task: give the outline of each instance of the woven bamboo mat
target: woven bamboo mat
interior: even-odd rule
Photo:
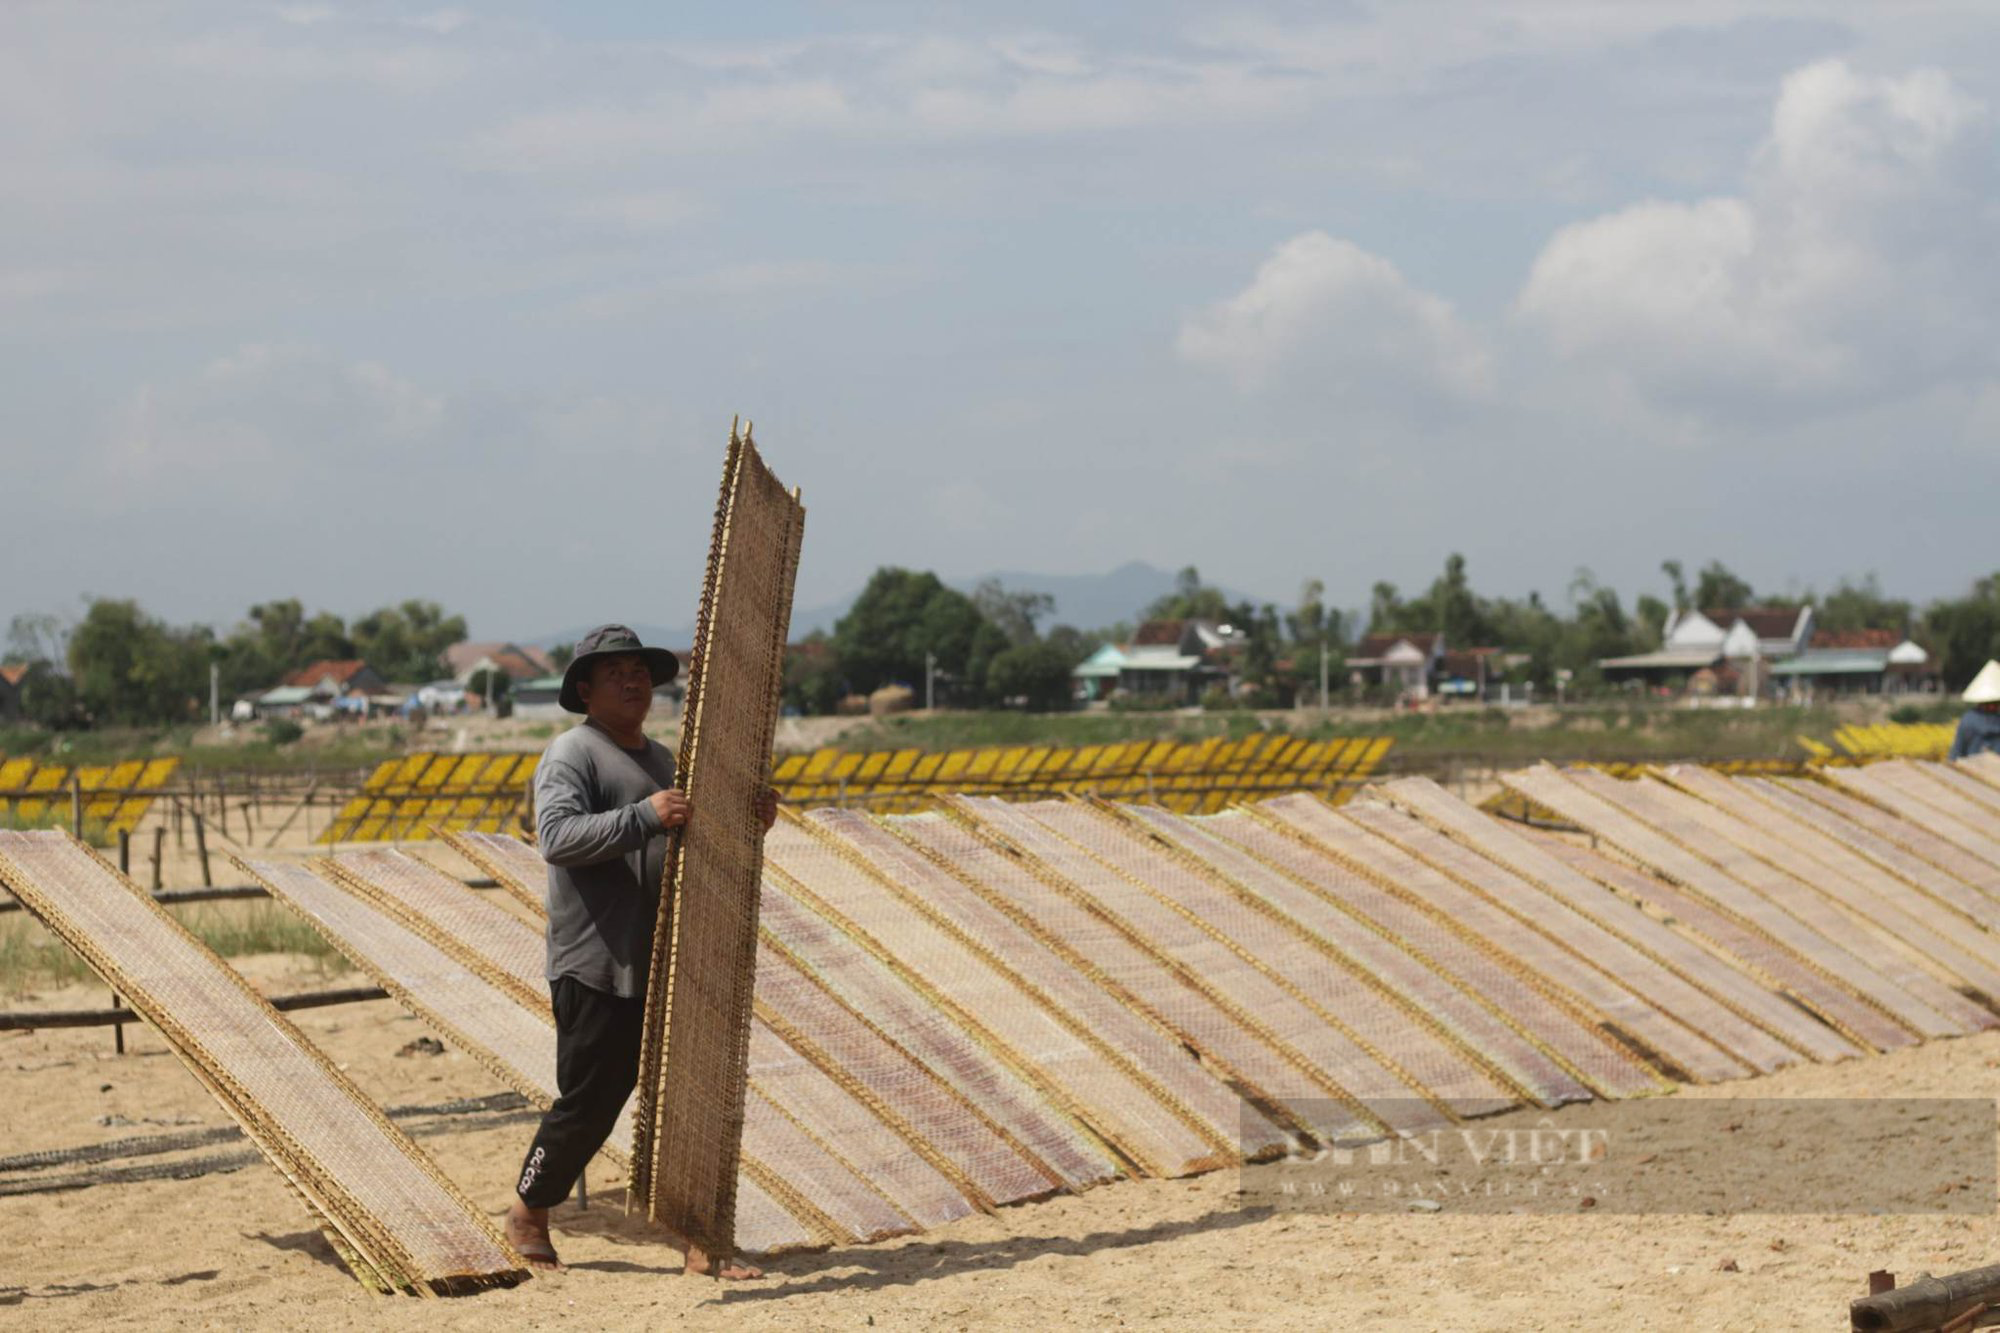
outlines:
[[[1207,881],[1191,865],[1135,840],[1122,826],[1078,803],[1038,802],[1015,806],[981,799],[958,807],[1044,867],[1046,883],[1060,886],[1124,925],[1133,937],[1202,978],[1214,996],[1271,1029],[1322,1084],[1336,1087],[1391,1129],[1415,1133],[1449,1122],[1449,1116],[1475,1116],[1509,1108],[1518,1100],[1487,1075],[1338,968],[1300,936]]]
[[[1526,832],[1521,835],[1566,867],[1634,903],[1646,905],[1718,957],[1778,990],[1864,1050],[1887,1051],[1915,1045],[1918,1037],[1871,1002],[1759,928],[1664,879],[1599,852],[1566,842],[1552,833]]]
[[[751,1083],[795,1124],[814,1127],[809,1132],[830,1152],[920,1228],[938,1227],[978,1211],[964,1193],[868,1106],[829,1073],[775,1034],[766,1022],[756,1022],[751,1027],[749,1067]]]
[[[1214,1161],[1216,1165],[1282,1152],[1286,1133],[1195,1061],[1180,1041],[1122,1001],[983,898],[963,879],[951,874],[864,815],[852,811],[819,810],[808,821],[842,853],[868,866],[884,885],[961,942],[996,964],[1224,1153]]]
[[[368,852],[320,862],[343,884],[397,918],[546,1021],[550,1008],[542,933],[447,875],[399,852]],[[831,1146],[838,1137],[831,1125],[805,1118],[851,1096],[836,1087],[819,1103],[797,1106],[792,1115],[802,1125],[776,1127],[756,1138],[783,1153],[782,1160],[766,1160],[755,1148],[745,1151],[741,1175],[756,1181],[824,1243],[843,1243],[909,1232],[913,1224],[899,1213],[893,1220],[876,1208],[890,1205]],[[752,1120],[786,1116],[769,1098],[759,1097],[749,1105]],[[638,1152],[637,1096],[625,1113],[632,1124],[632,1152]],[[740,1245],[747,1251],[757,1239],[746,1231]]]
[[[869,1242],[912,1233],[920,1228],[883,1193],[832,1155],[826,1143],[767,1097],[758,1086],[745,1082],[746,1105],[740,1151],[742,1170],[821,1234],[845,1241]],[[754,1023],[746,1036],[746,1046],[756,1033]]]
[[[755,816],[755,799],[767,786],[790,609],[803,529],[804,508],[763,463],[746,429],[740,437],[732,426],[688,677],[679,768],[694,813],[673,844],[652,961],[641,1067],[634,1192],[651,1216],[720,1256],[733,1251],[736,1165],[744,1130],[749,1028],[752,1015],[763,831]]]
[[[1459,981],[1504,1021],[1549,1053],[1596,1095],[1611,1097],[1646,1095],[1665,1088],[1662,1077],[1553,996],[1545,981],[1524,975],[1501,954],[1442,919],[1411,904],[1370,877],[1356,873],[1304,838],[1240,812],[1202,818],[1196,822],[1321,894],[1432,966]]]
[[[1460,856],[1476,856],[1480,865],[1490,868],[1481,884],[1490,897],[1531,914],[1545,910],[1528,885],[1595,924],[1608,935],[1694,987],[1733,1016],[1755,1024],[1813,1060],[1835,1060],[1860,1053],[1852,1043],[1722,957],[1548,854],[1543,848],[1457,798],[1428,778],[1405,778],[1377,789],[1392,803],[1419,816],[1448,837]],[[1700,1016],[1706,1011],[1687,1000],[1674,1000],[1663,990],[1660,1001],[1748,1061],[1755,1059],[1755,1047],[1743,1041],[1732,1023],[1710,1016],[1705,1027]],[[1447,853],[1432,843],[1427,858],[1447,869]],[[1477,865],[1452,871],[1467,882],[1481,876]]]
[[[1045,1195],[1059,1184],[1009,1143],[969,1101],[817,983],[786,955],[767,945],[759,945],[755,999],[757,1015],[902,1136],[908,1148],[947,1177],[967,1201],[982,1208]],[[509,890],[535,881],[544,865],[528,844],[502,835],[452,835],[469,839],[468,858],[475,848],[490,858],[477,862]],[[769,1252],[746,1240],[745,1249]]]
[[[948,1087],[1054,1184],[1079,1191],[1115,1178],[1118,1169],[1094,1137],[1058,1103],[1043,1094],[879,956],[793,896],[773,877],[765,885],[760,925],[768,945],[780,951],[888,1041]]]
[[[1741,787],[1821,836],[1836,842],[1989,931],[2000,931],[2000,900],[1944,870],[1904,846],[1843,817],[1831,809],[1765,778],[1738,779]],[[1995,886],[2000,889],[2000,876],[1995,876]]]
[[[550,1023],[350,887],[295,862],[234,857],[237,864],[276,898],[293,908],[326,939],[407,1008],[417,1013],[509,1086],[545,1106],[556,1092],[553,1030]]]
[[[1942,1020],[1946,1029],[1934,1035],[1960,1035],[2000,1024],[2000,1018],[1956,991],[1892,942],[1895,936],[1869,918],[1857,920],[1807,883],[1714,832],[1697,801],[1649,777],[1632,783],[1589,772],[1578,772],[1572,781],[1606,802],[1617,805],[1723,869],[1736,881],[1857,958],[1869,958],[1875,970]]]
[[[1348,814],[1355,824],[1430,866],[1493,908],[1505,912],[1524,927],[1543,932],[1582,966],[1595,968],[1642,999],[1682,1031],[1700,1035],[1704,1046],[1692,1048],[1699,1054],[1712,1045],[1752,1072],[1766,1073],[1805,1061],[1802,1054],[1750,1019],[1720,1003],[1681,974],[1559,900],[1549,901],[1533,886],[1474,853],[1400,809],[1365,801]]]
[[[1816,781],[1804,779],[1774,779],[1774,784],[1788,793],[1822,807],[1847,822],[1905,850],[2000,903],[2000,874],[1980,859],[1955,844],[1885,810],[1870,801]]]
[[[1281,798],[1256,807],[1259,815],[1304,836],[1352,870],[1368,876],[1398,896],[1487,946],[1509,967],[1589,1026],[1634,1040],[1695,1081],[1719,1081],[1749,1074],[1746,1066],[1559,944],[1385,839],[1365,821],[1367,812],[1340,813],[1308,795],[1304,800]],[[1377,804],[1377,820],[1407,819]]]
[[[1682,809],[1716,833],[1791,874],[1903,942],[1921,960],[1926,960],[1951,984],[1964,984],[1989,997],[2000,997],[2000,942],[1978,930],[1968,931],[1963,918],[1806,825],[1802,825],[1720,775],[1690,766],[1675,766],[1664,775],[1684,792]]]
[[[1989,804],[1984,783],[1956,773],[1952,765],[1939,761],[1899,759],[1867,766],[1873,776],[1883,780],[1965,825],[1982,831],[1989,828],[2000,811]],[[1960,782],[1970,785],[1970,791],[1960,789]]]
[[[1921,765],[1908,761],[1893,761],[1868,767],[1867,776],[1919,803],[1905,818],[1915,818],[1919,809],[1924,816],[1924,822],[1994,866],[2000,869],[2000,840],[1994,836],[1996,813],[1981,799],[1971,798],[1931,775],[1931,769],[1943,769],[1943,765]]]
[[[357,1276],[377,1287],[433,1294],[517,1281],[526,1269],[486,1217],[283,1016],[269,1006],[245,980],[106,862],[65,834],[0,832],[0,878],[31,911],[79,954],[152,1025],[294,1187]]]
[[[369,850],[315,860],[314,867],[348,887],[470,967],[533,1012],[549,1013],[550,993],[546,976],[546,946],[542,932],[430,864],[397,850]]]
[[[1342,1143],[1376,1138],[1382,1129],[1333,1077],[1285,1044],[1281,1030],[1261,1015],[1246,1012],[1222,996],[1181,959],[1165,956],[1072,896],[1054,891],[1017,859],[976,838],[960,824],[934,813],[884,818],[884,826],[954,868],[983,894],[1078,968],[1179,1037],[1224,1078],[1277,1116],[1325,1143]]]
[[[330,943],[410,1010],[464,1050],[507,1085],[545,1109],[557,1095],[554,1030],[546,1016],[538,1015],[344,884],[323,878],[295,863],[236,859],[238,864],[277,897],[299,911]],[[753,1181],[741,1181],[743,1203],[739,1218],[739,1242],[748,1253],[774,1254],[825,1244],[824,1238],[807,1230]],[[628,1102],[603,1151],[622,1166],[630,1163],[633,1107]]]
[[[1148,806],[1122,807],[1122,815],[1206,866],[1242,900],[1285,921],[1335,963],[1353,971],[1418,1019],[1481,1059],[1538,1104],[1550,1106],[1591,1099],[1592,1094],[1570,1072],[1457,981],[1427,963],[1361,918],[1346,911],[1299,876],[1259,860],[1185,816]],[[1309,868],[1300,849],[1288,848],[1304,871]]]
[[[2000,842],[1945,807],[1951,803],[1934,792],[1912,786],[1911,775],[1897,773],[1892,765],[1884,764],[1848,769],[1825,769],[1821,775],[1846,793],[1877,804],[1898,818],[1952,845],[1977,860],[1988,874],[2000,868]],[[1890,771],[1879,773],[1874,771],[1879,767]]]
[[[1903,761],[1909,770],[1942,785],[1970,804],[1970,810],[1987,827],[2000,818],[2000,787],[1983,780],[1965,765],[1934,761]]]
[[[756,994],[757,1014],[794,1049],[847,1088],[903,1139],[904,1147],[947,1178],[969,1202],[984,1209],[1050,1193],[1058,1183],[1017,1150],[978,1108],[875,1027],[855,1014],[788,955],[767,940],[760,943]]]
[[[2000,790],[2000,754],[1989,752],[1983,752],[1958,761],[1955,766]]]
[[[1511,949],[1521,940],[1534,943],[1536,967],[1547,955],[1537,935],[1555,946],[1555,967],[1549,978],[1572,989],[1589,1005],[1653,1050],[1691,1082],[1717,1081],[1766,1072],[1801,1062],[1801,1055],[1761,1028],[1720,1005],[1679,976],[1565,904],[1545,902],[1518,879],[1469,852],[1401,810],[1370,800],[1341,813],[1346,821],[1419,861],[1442,878],[1423,877],[1411,890],[1430,893],[1436,909],[1454,917],[1469,906],[1475,910],[1466,922],[1480,932],[1498,923],[1497,945]]]
[[[1695,854],[1687,845],[1549,766],[1502,775],[1502,783],[1605,841],[1646,868],[1786,946],[1807,963],[1861,995],[1900,1022],[1924,1036],[1954,1035],[1955,1025],[1871,965],[1734,878],[1716,863]],[[1696,830],[1694,836],[1703,843],[1720,842],[1702,835]]]
[[[1201,1126],[1189,1112],[1171,1107],[1155,1089],[1161,1086],[1076,1015],[1054,1009],[1003,960],[934,919],[883,880],[863,858],[844,850],[822,830],[812,831],[787,816],[767,842],[767,859],[792,897],[813,908],[869,950],[923,996],[977,1036],[1016,1071],[1149,1175],[1178,1176],[1211,1169],[1234,1159],[1233,1141],[1225,1132]],[[1119,1028],[1128,1014],[1093,1004],[1092,1013]]]
[[[1385,1084],[1376,1095],[1407,1101],[1412,1086],[1456,1119],[1490,1114],[1519,1105],[1521,1094],[1473,1052],[1443,1036],[1343,968],[1329,968],[1327,955],[1301,932],[1228,890],[1210,867],[1099,807],[1073,800],[1023,806],[1010,820],[1030,819],[1112,874],[1098,877],[1096,892],[1114,897],[1164,939],[1175,922],[1198,929],[1242,958],[1295,1002],[1304,1004],[1317,1019],[1361,1043],[1378,1063],[1397,1074],[1404,1091]],[[1080,875],[1090,868],[1070,857]]]
[[[500,887],[525,905],[539,912],[545,910],[547,866],[536,849],[521,839],[503,834],[438,829],[437,837],[493,878]]]

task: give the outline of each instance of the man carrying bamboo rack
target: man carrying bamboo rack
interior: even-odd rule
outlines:
[[[686,795],[676,787],[673,755],[642,732],[656,688],[678,675],[679,660],[667,649],[643,646],[630,628],[606,624],[584,635],[566,669],[558,701],[566,710],[587,715],[584,722],[551,742],[535,774],[538,847],[548,865],[547,971],[557,1032],[557,1100],[546,1113],[522,1166],[506,1225],[507,1238],[533,1266],[560,1269],[548,1228],[549,1209],[568,1195],[587,1162],[605,1142],[636,1083],[651,954],[669,831],[684,826],[691,810]],[[728,1262],[716,1275],[714,1261],[700,1247],[688,1246],[686,1272],[736,1278],[761,1276],[752,1266]],[[776,793],[766,789],[756,812],[766,830],[776,821]]]

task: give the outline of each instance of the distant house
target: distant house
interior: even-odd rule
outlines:
[[[1155,620],[1141,625],[1129,643],[1105,645],[1071,672],[1080,698],[1087,701],[1104,701],[1114,696],[1168,700],[1189,706],[1197,704],[1208,688],[1230,686],[1233,661],[1247,636],[1235,627],[1217,622],[1197,620]]]
[[[467,642],[453,645],[444,652],[445,661],[452,678],[461,684],[478,688],[473,678],[484,672],[495,672],[506,675],[513,684],[553,674],[557,669],[543,650],[508,642]]]
[[[1402,697],[1427,698],[1433,693],[1445,654],[1445,640],[1442,633],[1423,632],[1391,633],[1366,634],[1346,660],[1351,682],[1358,687],[1377,687],[1392,690]]]
[[[1814,629],[1813,607],[1762,607],[1670,611],[1664,623],[1661,649],[1648,653],[1599,660],[1599,668],[1610,681],[1641,681],[1652,685],[1691,687],[1691,693],[1735,693],[1754,697],[1765,692],[1773,664],[1796,657],[1806,649]]]
[[[257,714],[267,718],[296,718],[303,714],[310,705],[324,700],[317,700],[312,688],[304,685],[280,685],[254,698],[254,707]],[[232,709],[232,719],[236,715]]]
[[[22,712],[20,694],[21,686],[29,669],[26,665],[0,666],[0,719],[18,719]]]
[[[1770,668],[1775,687],[1788,698],[1807,699],[1829,694],[1890,694],[1935,693],[1941,689],[1941,677],[1928,652],[1901,632],[1893,629],[1867,629],[1852,631],[1814,633],[1805,651]]]
[[[559,719],[572,716],[560,707],[559,697],[563,676],[559,673],[546,675],[515,683],[512,694],[514,716],[519,719]]]
[[[1814,631],[1814,609],[1809,606],[1792,607],[1757,607],[1670,612],[1663,628],[1663,647],[1693,647],[1710,644],[1718,645],[1721,656],[1735,661],[1754,656],[1769,660],[1780,660],[1804,652]]]
[[[468,690],[460,682],[449,678],[420,684],[411,691],[405,704],[406,709],[421,708],[432,714],[462,712],[468,705]]]
[[[1489,692],[1512,667],[1525,664],[1526,655],[1506,652],[1497,647],[1481,647],[1443,652],[1438,658],[1434,688],[1439,695],[1486,699]]]
[[[281,682],[281,686],[304,688],[316,699],[334,701],[353,696],[362,697],[385,692],[388,683],[376,670],[360,659],[326,659],[314,663],[288,676]]]
[[[324,659],[286,676],[278,686],[251,699],[253,710],[261,716],[294,718],[302,716],[324,719],[344,714],[362,718],[377,710],[388,686],[381,674],[361,659]]]
[[[511,695],[513,716],[518,719],[571,719],[576,717],[562,708],[559,701],[564,675],[558,672],[515,683]],[[652,721],[659,722],[678,716],[685,694],[685,680],[677,675],[672,682],[655,688]],[[676,656],[685,662],[689,652],[676,649]]]

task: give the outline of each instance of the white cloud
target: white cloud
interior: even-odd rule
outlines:
[[[669,189],[614,192],[582,199],[572,209],[572,214],[580,219],[634,233],[645,233],[668,229],[686,220],[698,210],[697,202],[685,190]]]
[[[613,162],[634,154],[674,155],[739,150],[803,140],[839,139],[867,143],[994,138],[1063,138],[1092,132],[1197,127],[1268,118],[1303,109],[1315,95],[1308,79],[1259,59],[1132,52],[1103,55],[1065,38],[1029,33],[972,38],[936,35],[884,35],[776,42],[764,47],[669,47],[661,55],[688,76],[514,116],[483,137],[476,159],[484,165],[513,170],[568,168]]]
[[[439,36],[447,36],[472,22],[472,15],[465,10],[448,8],[406,18],[401,21],[406,26],[430,32]]]
[[[374,360],[347,361],[311,347],[257,342],[217,358],[188,379],[140,386],[109,440],[106,475],[142,495],[153,488],[197,481],[206,486],[216,474],[234,470],[269,491],[285,492],[341,469],[374,470],[435,438],[446,419],[447,399],[401,378]]]
[[[1489,355],[1444,299],[1410,285],[1394,264],[1347,241],[1313,230],[1286,241],[1260,266],[1247,288],[1183,322],[1178,341],[1179,353],[1189,361],[1223,371],[1243,390],[1258,390],[1285,382],[1303,382],[1314,391],[1351,399],[1410,399],[1425,396],[1465,397],[1484,393],[1493,382]]]
[[[1802,69],[1785,79],[1765,142],[1751,159],[1742,194],[1687,203],[1648,201],[1561,229],[1537,257],[1516,304],[1523,324],[1546,335],[1559,355],[1591,370],[1612,373],[1665,406],[1698,414],[1736,409],[1824,411],[1839,404],[1912,394],[1931,384],[1980,373],[1993,365],[1998,286],[1990,256],[1996,214],[1990,125],[1982,108],[1941,72],[1922,70],[1898,77],[1869,76],[1831,60]]]

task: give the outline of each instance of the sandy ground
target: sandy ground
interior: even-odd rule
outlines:
[[[0,1198],[0,1323],[54,1329],[114,1326],[480,1328],[677,1321],[693,1328],[1037,1328],[1041,1327],[1811,1329],[1845,1327],[1845,1307],[1871,1269],[1948,1272],[2000,1259],[1990,1200],[1984,1216],[1629,1216],[1573,1204],[1536,1216],[1445,1203],[1438,1212],[1276,1213],[1244,1207],[1236,1171],[1185,1181],[1134,1181],[973,1219],[914,1239],[772,1260],[765,1281],[730,1287],[678,1277],[676,1252],[623,1214],[620,1183],[602,1162],[591,1172],[592,1207],[558,1209],[557,1235],[571,1273],[469,1298],[435,1301],[370,1296],[348,1277],[274,1172],[260,1162],[231,1173]],[[222,1125],[225,1117],[150,1030],[136,1028],[120,1058],[106,1028],[0,1034],[0,1155]],[[383,1104],[430,1104],[500,1091],[463,1053],[402,1057],[395,1053],[427,1030],[390,1002],[299,1013],[300,1025]],[[1695,1097],[1967,1096],[1988,1094],[2000,1076],[2000,1032],[1897,1054],[1682,1094]],[[433,1119],[422,1142],[483,1207],[498,1216],[530,1126]],[[269,991],[323,987],[335,979],[289,957],[241,960]],[[106,1002],[101,986],[71,986],[9,1001],[12,1008],[92,1007]]]

